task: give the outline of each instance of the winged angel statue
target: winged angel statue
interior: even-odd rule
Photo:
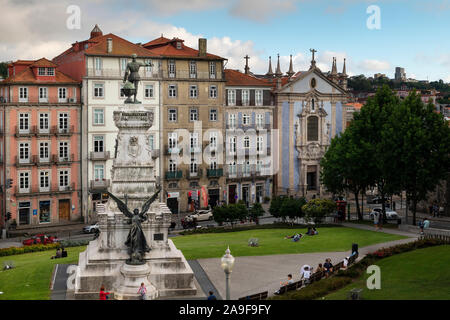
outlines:
[[[159,189],[154,195],[145,202],[140,213],[138,208],[135,208],[132,214],[126,204],[119,199],[108,191],[108,195],[116,202],[119,209],[126,217],[130,218],[129,223],[133,225],[130,230],[125,244],[128,248],[128,251],[130,255],[130,259],[127,260],[126,263],[132,265],[137,265],[146,264],[143,258],[145,253],[150,251],[150,248],[147,243],[144,233],[142,229],[141,223],[146,221],[148,218],[147,212],[151,204],[156,200],[161,189]]]

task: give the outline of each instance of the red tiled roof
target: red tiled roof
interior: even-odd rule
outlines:
[[[149,42],[143,45],[144,48],[156,55],[159,55],[165,57],[188,58],[196,58],[212,60],[225,60],[225,58],[212,54],[206,53],[206,56],[202,57],[199,56],[199,51],[185,45],[184,44],[182,39],[175,38],[171,40],[163,37],[160,37]],[[182,42],[181,45],[181,49],[177,49],[174,44],[177,40]]]
[[[363,105],[362,103],[358,103],[354,102],[356,103],[348,103],[344,105],[349,106],[351,106],[358,110],[360,110]]]
[[[262,79],[254,77],[254,76],[243,73],[237,70],[227,69],[224,70],[225,74],[226,84],[228,86],[262,86],[269,87],[272,85],[269,83]]]
[[[30,65],[23,70],[23,71],[0,82],[0,84],[27,84],[31,83],[40,84],[68,83],[79,83],[73,79],[61,72],[56,69],[55,76],[54,80],[50,81],[48,76],[44,77],[45,80],[41,80],[35,76],[35,74],[32,69],[33,67],[44,66],[50,66],[57,67],[57,65],[44,58],[37,60],[26,64]],[[23,61],[18,60],[18,64],[23,64]]]
[[[138,57],[152,57],[157,56],[141,46],[135,44],[124,39],[111,33],[109,34],[89,39],[89,42],[97,43],[85,50],[86,55],[101,55],[124,56],[130,56],[133,54],[137,54]],[[112,37],[112,52],[110,53],[107,52],[107,39]]]

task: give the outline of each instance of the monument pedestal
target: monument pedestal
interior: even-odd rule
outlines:
[[[114,298],[117,300],[140,300],[140,295],[137,291],[143,282],[147,290],[146,299],[149,300],[153,300],[158,298],[158,292],[154,286],[149,282],[147,277],[150,273],[150,268],[147,264],[141,265],[131,265],[125,264],[121,267],[120,272],[122,276],[121,282],[119,287],[114,293]]]

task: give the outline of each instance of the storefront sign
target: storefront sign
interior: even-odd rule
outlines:
[[[33,216],[37,216],[37,214],[38,210],[37,209],[33,209]]]
[[[168,196],[166,197],[171,198],[178,198],[179,196],[179,192],[168,192]]]

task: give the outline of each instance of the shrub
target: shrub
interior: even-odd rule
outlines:
[[[326,199],[313,199],[304,204],[302,208],[308,218],[313,220],[316,224],[320,224],[325,216],[332,213],[336,210],[336,202]]]

